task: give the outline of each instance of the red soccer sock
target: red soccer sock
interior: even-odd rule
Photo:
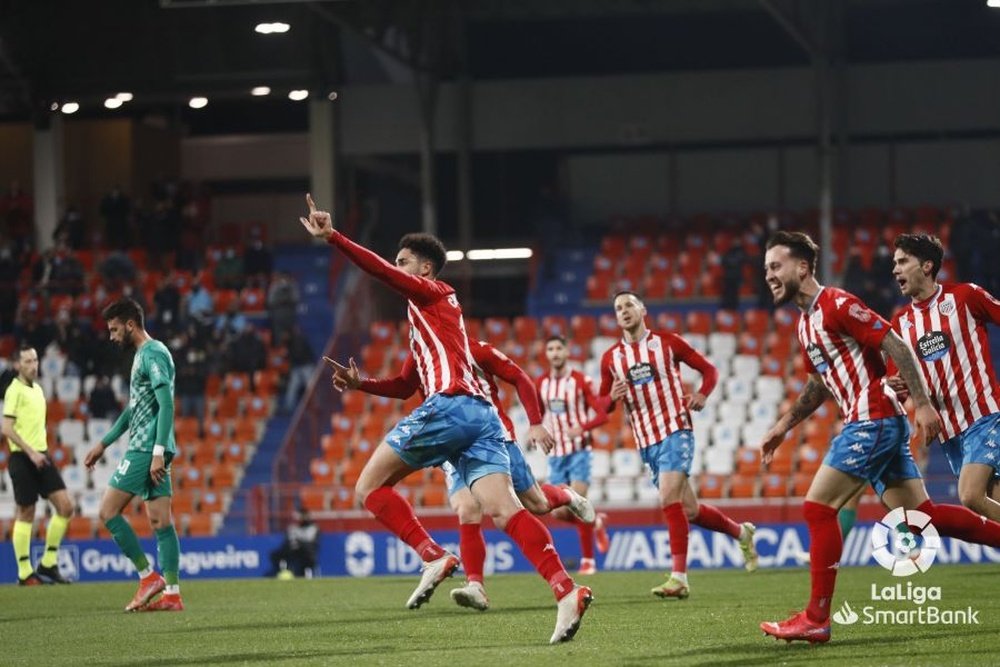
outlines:
[[[684,511],[682,503],[676,502],[664,507],[662,511],[665,517],[669,533],[670,547],[673,564],[672,563],[672,572],[686,573],[686,560],[688,545],[689,522]]]
[[[842,538],[837,517],[838,509],[806,500],[803,506],[803,514],[808,525],[810,540],[811,596],[806,612],[811,621],[822,624],[828,620],[830,613],[830,606],[835,587],[838,563],[842,552]]]
[[[739,539],[741,532],[741,526],[718,509],[710,505],[700,504],[698,513],[693,522],[694,524],[712,531],[726,534],[735,539]]]
[[[558,601],[573,590],[574,582],[563,566],[552,542],[551,535],[543,523],[536,517],[526,510],[519,510],[507,523],[505,531],[518,546],[529,561],[550,586]]]
[[[486,546],[480,523],[460,524],[460,555],[466,575],[467,581],[482,583],[484,566],[486,555]]]
[[[956,538],[971,543],[976,543],[995,548],[1000,548],[1000,524],[984,517],[963,506],[944,504],[937,504],[929,499],[919,506],[918,510],[930,516],[933,524],[937,529],[940,535]]]
[[[379,522],[417,552],[424,562],[428,562],[441,557],[446,553],[444,549],[435,543],[420,523],[408,502],[391,487],[380,487],[369,494],[364,504]]]
[[[545,496],[551,510],[568,505],[571,501],[571,497],[569,493],[565,488],[549,484],[541,484],[540,488]]]
[[[594,547],[595,543],[594,536],[594,524],[590,524],[579,522],[575,525],[579,533],[581,548],[581,557],[585,559],[594,559]]]

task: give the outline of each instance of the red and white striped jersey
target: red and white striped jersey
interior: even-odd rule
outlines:
[[[419,374],[424,395],[429,397],[437,393],[470,395],[486,398],[472,368],[473,363],[460,306],[452,288],[439,281],[427,281],[446,289],[440,298],[428,304],[408,302],[409,337],[410,347]]]
[[[821,376],[823,382],[838,404],[845,423],[892,417],[905,414],[895,393],[885,382],[886,368],[881,352],[881,343],[891,329],[890,324],[870,309],[857,297],[841,289],[823,286],[808,311],[801,315],[798,325],[798,337],[806,367]]]
[[[420,376],[421,386],[426,398],[438,393],[485,398],[472,370],[472,359],[460,306],[454,288],[441,281],[411,274],[391,264],[370,250],[361,246],[335,231],[328,239],[328,243],[336,247],[362,269],[408,299],[408,318],[410,325],[410,348]]]
[[[609,395],[615,378],[622,378],[629,384],[625,400],[636,445],[640,449],[659,443],[676,431],[692,428],[690,413],[686,406],[680,368],[682,362],[702,373],[702,387],[698,392],[708,396],[717,384],[718,372],[712,364],[676,334],[647,331],[637,342],[630,343],[622,339],[604,353],[601,360],[601,396]]]
[[[578,370],[572,370],[563,377],[559,377],[551,373],[535,380],[542,403],[543,415],[543,424],[552,434],[556,442],[555,448],[550,452],[550,456],[564,456],[588,448],[590,444],[588,436],[569,437],[567,430],[577,427],[587,430],[589,423],[589,409],[598,409],[591,381]]]
[[[944,283],[928,300],[910,303],[893,318],[892,327],[916,353],[933,402],[943,421],[943,439],[950,439],[962,433],[981,417],[1000,412],[1000,390],[992,362],[986,323],[1000,324],[1000,302],[978,285],[965,283],[955,284]],[[895,374],[895,367],[890,364],[889,374]]]
[[[513,424],[503,407],[497,383],[497,377],[516,387],[530,424],[537,424],[541,422],[539,403],[536,387],[524,371],[507,356],[486,342],[470,340],[470,345],[477,377],[487,398],[496,409],[504,429],[505,438],[509,441],[517,442]]]

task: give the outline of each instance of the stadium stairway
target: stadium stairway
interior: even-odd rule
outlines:
[[[275,270],[290,273],[298,282],[301,295],[298,320],[318,359],[325,348],[332,331],[333,310],[329,294],[330,249],[324,246],[290,246],[275,248]],[[269,419],[253,460],[249,464],[239,487],[234,496],[219,533],[223,535],[233,535],[244,534],[246,530],[246,503],[250,490],[260,484],[270,484],[274,461],[291,421],[291,415],[281,415],[276,408],[275,414]],[[277,401],[283,401],[283,395],[278,395]]]

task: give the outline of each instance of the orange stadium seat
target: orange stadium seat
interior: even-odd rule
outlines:
[[[733,475],[730,479],[730,490],[729,494],[731,498],[753,498],[756,494],[757,480],[756,476],[746,475]]]
[[[525,345],[529,344],[538,338],[538,323],[535,318],[526,316],[518,316],[513,319],[513,327],[514,339],[518,342]]]
[[[243,419],[236,421],[232,436],[232,438],[235,442],[243,444],[249,444],[256,443],[259,437],[258,434],[257,422],[255,420]]]
[[[70,519],[66,534],[66,538],[72,540],[83,540],[92,539],[95,533],[94,526],[94,521],[91,517],[75,516]]]
[[[739,313],[731,310],[718,310],[715,314],[715,330],[719,332],[728,333],[736,333],[740,331],[742,324]]]
[[[666,299],[669,295],[670,284],[666,275],[658,273],[651,273],[643,280],[641,293],[644,299],[653,301]]]
[[[570,333],[571,337],[577,340],[589,342],[597,333],[597,322],[595,317],[590,315],[574,315],[570,321]]]
[[[247,402],[246,407],[246,418],[257,420],[265,420],[270,416],[271,408],[271,401],[263,396],[252,396]],[[263,395],[268,396],[274,393],[269,389],[263,392],[258,381],[258,388]]]
[[[219,489],[228,489],[234,487],[236,483],[237,472],[235,467],[230,464],[221,463],[211,467],[210,479],[212,488]]]
[[[677,313],[671,312],[661,312],[656,318],[655,324],[656,328],[662,331],[678,334],[683,333],[683,319]]]
[[[352,488],[340,487],[333,490],[331,502],[332,509],[341,510],[352,509],[354,506],[354,492]]]
[[[302,506],[311,512],[317,512],[326,511],[329,506],[329,488],[318,486],[304,486],[300,488],[299,496],[299,500]]]
[[[226,394],[231,394],[244,395],[250,392],[250,382],[248,373],[236,372],[227,372],[224,378],[224,386]]]
[[[226,444],[222,448],[222,461],[226,463],[244,465],[248,459],[248,447],[246,442],[234,442]]]
[[[761,454],[760,450],[749,448],[740,448],[736,454],[736,473],[743,475],[755,475],[760,471],[761,465]]]
[[[806,494],[812,482],[813,476],[812,474],[798,473],[792,477],[792,486],[790,491],[790,495],[796,497],[804,497]]]
[[[385,321],[377,321],[370,324],[369,332],[372,340],[377,341],[383,344],[389,344],[395,340],[396,329],[393,323]]]
[[[310,467],[310,472],[312,480],[316,484],[333,485],[336,473],[336,469],[333,463],[327,459],[319,458],[311,460]]]
[[[171,501],[171,511],[175,514],[193,514],[196,509],[196,502],[195,493],[189,490],[183,489],[175,491]]]
[[[430,484],[440,485],[442,486],[446,484],[446,476],[443,470],[440,467],[428,468],[425,477],[425,483]]]
[[[492,345],[499,347],[510,338],[510,322],[505,318],[494,318],[487,318],[484,322],[484,327],[486,340]]]
[[[200,536],[210,536],[214,534],[214,523],[212,514],[194,514],[187,517],[187,529],[188,535],[193,537]]]
[[[196,417],[178,417],[175,421],[175,437],[178,443],[187,443],[196,440],[199,436],[199,423]]]
[[[699,480],[698,494],[700,498],[711,498],[718,499],[724,497],[726,475],[702,474]]]
[[[706,334],[711,333],[712,325],[711,315],[706,311],[691,311],[687,314],[686,321],[686,329],[687,333]]]
[[[822,463],[823,459],[823,454],[821,450],[809,445],[804,445],[800,447],[798,457],[798,471],[801,473],[812,475],[818,470]]]
[[[467,336],[473,340],[482,340],[483,336],[483,328],[482,321],[477,318],[463,317],[465,323]]]
[[[768,474],[763,477],[761,489],[761,496],[767,498],[782,498],[787,496],[788,482],[788,477],[783,474]]]
[[[604,313],[598,317],[598,329],[601,336],[619,337],[621,333],[614,314]]]
[[[747,309],[743,314],[743,326],[745,331],[761,336],[767,333],[770,328],[771,322],[771,314],[768,310],[756,308]]]

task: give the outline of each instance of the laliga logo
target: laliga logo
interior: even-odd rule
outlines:
[[[925,572],[935,560],[937,551],[941,546],[941,540],[928,515],[920,511],[897,508],[886,515],[873,527],[871,538],[875,560],[895,576],[906,577],[918,572]],[[919,534],[915,533],[913,529],[919,530]]]

